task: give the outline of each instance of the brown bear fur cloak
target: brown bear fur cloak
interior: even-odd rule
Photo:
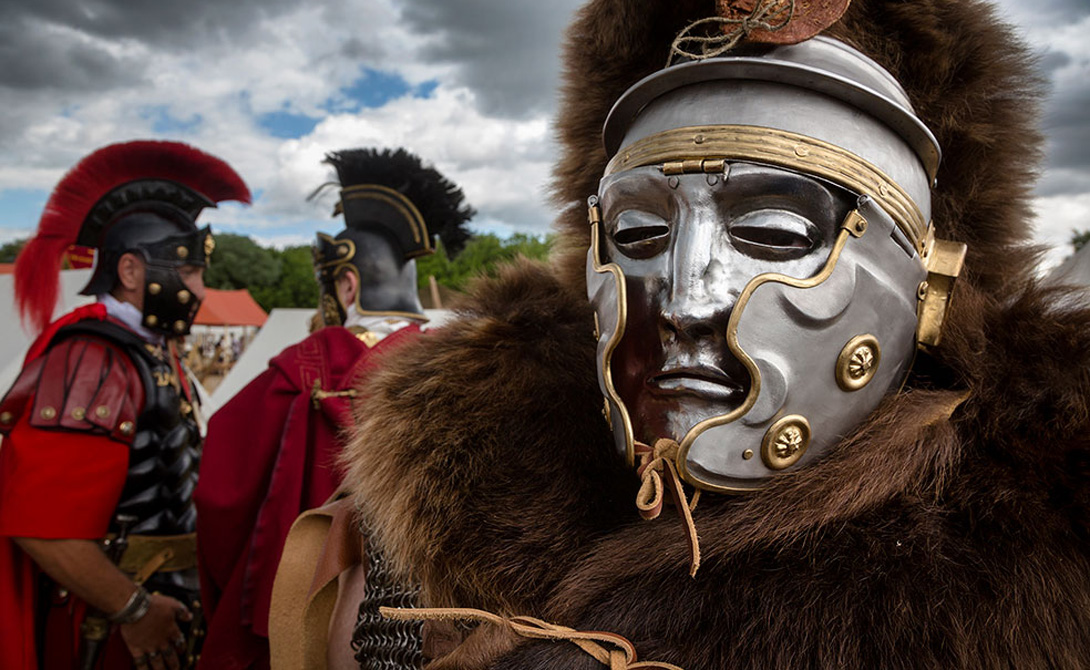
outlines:
[[[909,382],[822,460],[744,496],[705,495],[694,515],[703,554],[702,568],[690,578],[684,530],[671,510],[653,522],[639,520],[634,505],[637,477],[614,453],[595,376],[593,315],[584,293],[583,265],[589,236],[582,202],[595,191],[606,160],[599,133],[610,104],[630,85],[663,65],[671,39],[687,23],[714,13],[713,0],[594,0],[579,13],[567,39],[567,77],[559,129],[566,150],[555,176],[562,238],[551,267],[521,263],[478,285],[455,321],[436,335],[401,349],[369,383],[346,459],[349,481],[369,527],[398,574],[421,585],[421,606],[479,608],[505,615],[530,615],[577,629],[611,631],[630,639],[642,659],[669,662],[690,670],[734,668],[1089,668],[1090,662],[1090,315],[1066,294],[1033,285],[1027,204],[1039,149],[1034,116],[1039,86],[1024,51],[987,5],[973,0],[856,0],[829,33],[868,53],[898,79],[945,151],[933,207],[938,236],[968,243],[969,254],[940,349],[917,357]],[[523,639],[479,630],[468,644],[430,667],[527,669],[594,668],[600,664],[571,643]]]

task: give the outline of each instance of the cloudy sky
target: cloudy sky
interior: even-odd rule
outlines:
[[[94,148],[112,142],[145,137],[183,139],[226,159],[243,175],[257,196],[254,208],[224,207],[207,217],[218,230],[248,234],[266,244],[308,244],[316,230],[334,230],[337,224],[328,219],[334,194],[315,204],[304,197],[330,174],[320,161],[326,151],[355,146],[405,146],[428,159],[462,186],[479,213],[473,227],[482,232],[544,234],[552,218],[544,193],[555,150],[551,133],[561,34],[579,0],[212,0],[0,0],[0,242],[29,235],[49,192],[68,167]],[[1057,248],[1050,258],[1061,260],[1072,228],[1090,228],[1090,114],[1090,3],[1086,0],[999,0],[1000,10],[1023,30],[1053,88],[1044,121],[1050,141],[1045,175],[1038,189],[1038,239]]]

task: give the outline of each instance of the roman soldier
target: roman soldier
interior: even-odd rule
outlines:
[[[200,663],[211,670],[269,667],[268,624],[272,585],[285,537],[294,519],[304,511],[322,504],[338,489],[343,475],[337,465],[343,431],[352,425],[350,403],[360,380],[370,375],[387,352],[420,337],[426,318],[417,294],[416,259],[435,251],[431,230],[456,250],[466,238],[462,225],[474,215],[461,190],[416,156],[404,150],[354,149],[330,153],[325,160],[335,168],[341,193],[332,216],[344,216],[345,228],[334,236],[319,232],[314,248],[314,267],[320,290],[320,330],[271,359],[268,369],[244,388],[211,418],[196,496],[203,590],[211,625]]]
[[[359,624],[466,621],[435,639],[419,628],[401,637],[407,653],[444,647],[436,668],[885,668],[1090,667],[1090,350],[1090,312],[1035,284],[1027,204],[1040,145],[1033,114],[1038,91],[1030,57],[989,5],[976,0],[689,0],[662,2],[591,0],[577,15],[566,46],[567,78],[559,125],[564,151],[556,171],[562,241],[550,267],[521,263],[483,285],[440,339],[406,345],[358,390],[368,403],[348,448],[350,503],[297,521],[276,586],[276,602],[304,604],[272,638],[285,667],[318,667],[313,643],[344,568],[321,553],[316,574],[299,569],[309,545],[293,542],[327,526],[332,539],[365,529],[363,557],[382,552],[386,580],[418,591],[414,608],[381,608],[377,596],[359,605]]]
[[[239,176],[224,161],[178,142],[138,141],[106,146],[87,156],[61,180],[48,201],[35,235],[17,259],[14,292],[24,321],[40,333],[27,354],[23,371],[0,403],[0,594],[3,621],[0,663],[4,668],[175,668],[192,663],[200,617],[194,536],[195,512],[192,499],[200,451],[199,401],[177,354],[176,342],[188,333],[204,294],[203,273],[214,245],[209,227],[196,224],[201,211],[227,199],[249,203],[251,194]],[[98,299],[50,323],[56,302],[62,257],[71,244],[93,248],[96,260],[90,281],[81,293]]]

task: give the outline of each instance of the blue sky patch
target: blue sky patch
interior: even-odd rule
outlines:
[[[49,194],[47,190],[31,189],[9,189],[0,191],[0,229],[7,230],[25,230],[25,234],[19,234],[18,237],[30,237],[36,228]]]
[[[439,84],[437,80],[429,80],[413,87],[398,73],[363,68],[361,72],[361,76],[349,86],[341,89],[342,99],[348,103],[346,111],[356,111],[381,107],[390,101],[408,95],[418,98],[430,98]],[[339,106],[335,103],[341,101],[331,101],[326,107],[332,111]]]
[[[272,136],[277,138],[286,139],[300,138],[312,132],[316,126],[319,120],[310,116],[283,111],[279,111],[260,115],[257,119],[258,125]]]

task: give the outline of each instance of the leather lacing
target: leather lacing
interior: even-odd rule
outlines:
[[[695,577],[700,565],[701,556],[697,531],[691,514],[696,508],[700,498],[700,490],[696,489],[690,502],[687,498],[675,464],[680,447],[678,443],[672,439],[660,438],[653,447],[639,442],[635,442],[635,453],[641,459],[637,472],[641,478],[641,485],[637,495],[636,504],[643,519],[651,520],[657,518],[661,513],[664,501],[664,491],[669,492],[671,500],[685,525],[690,553],[690,576]]]
[[[571,642],[611,670],[636,670],[641,669],[684,670],[678,666],[668,663],[652,661],[638,661],[635,648],[631,642],[621,635],[598,631],[578,631],[574,629],[549,623],[529,616],[504,617],[485,611],[467,608],[396,608],[382,607],[379,612],[385,617],[398,620],[441,620],[474,621],[502,626],[523,638]]]

